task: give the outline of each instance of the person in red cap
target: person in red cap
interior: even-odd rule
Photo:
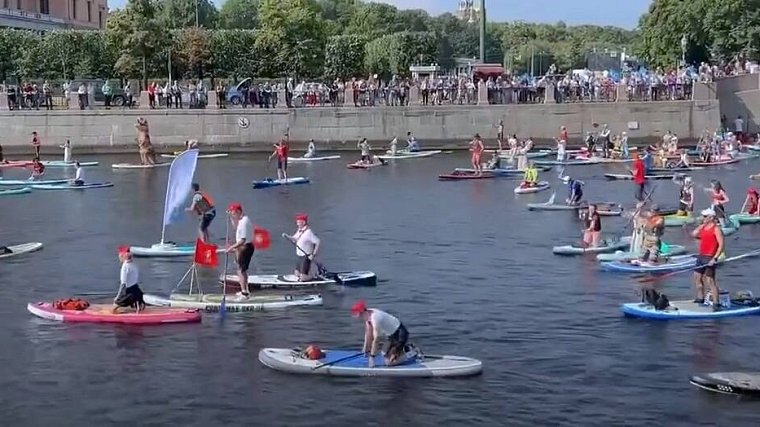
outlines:
[[[745,214],[760,216],[760,204],[758,191],[754,188],[749,188],[743,205],[740,213],[747,213]]]
[[[226,249],[227,253],[235,251],[236,255],[237,271],[238,279],[241,289],[237,294],[237,300],[240,301],[247,299],[250,295],[248,284],[248,276],[247,272],[254,253],[254,246],[252,242],[253,230],[252,224],[248,216],[244,215],[242,207],[240,203],[230,203],[226,212],[230,215],[230,219],[235,229],[235,243]]]
[[[137,267],[133,262],[131,251],[128,246],[120,246],[118,249],[118,255],[119,259],[122,263],[120,274],[120,285],[114,301],[113,313],[117,313],[119,308],[126,307],[134,308],[138,314],[145,307],[145,303],[143,299],[143,293],[138,284],[139,278],[139,273]]]
[[[308,224],[308,216],[305,214],[296,214],[296,220],[297,230],[292,236],[285,233],[281,235],[295,244],[296,248],[297,262],[296,269],[294,273],[301,282],[314,280],[315,276],[311,272],[312,261],[315,259],[320,247],[320,240],[313,232]]]
[[[388,338],[388,345],[384,355],[385,366],[393,366],[404,362],[406,358],[405,347],[408,341],[409,335],[408,331],[398,318],[378,309],[366,307],[366,304],[362,299],[353,305],[352,310],[352,314],[355,318],[362,319],[365,323],[365,334],[363,348],[363,352],[368,358],[368,366],[373,369],[379,346],[380,338]]]

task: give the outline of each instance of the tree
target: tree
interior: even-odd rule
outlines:
[[[211,42],[212,60],[215,76],[220,77],[230,77],[238,79],[252,76],[254,71],[259,70],[259,61],[260,55],[253,49],[257,40],[257,32],[250,30],[216,30],[211,33]]]
[[[114,68],[124,77],[130,77],[135,75],[136,67],[140,67],[143,87],[147,87],[149,64],[149,59],[154,57],[156,53],[163,51],[168,42],[168,36],[160,21],[157,8],[151,0],[129,0],[123,16],[113,24],[109,21],[106,31],[111,32],[110,39],[119,45],[119,56]]]
[[[398,10],[393,6],[382,3],[360,3],[354,10],[348,25],[345,30],[345,34],[361,34],[366,36],[371,39],[398,32],[405,29],[398,17]]]
[[[210,70],[212,54],[211,51],[211,40],[209,32],[206,29],[190,27],[181,31],[176,39],[178,48],[177,54],[185,70],[185,76],[195,75],[199,79],[203,79],[204,75],[204,71]]]
[[[365,48],[367,43],[366,38],[359,35],[340,35],[329,38],[325,50],[325,75],[330,78],[340,78],[346,80],[361,75],[364,67]]]
[[[221,29],[256,29],[259,25],[258,11],[259,7],[259,0],[227,0],[221,7],[218,16],[217,27]]]
[[[685,36],[694,47],[702,46],[701,53],[694,49],[689,56],[692,60],[705,60],[708,52],[703,48],[710,44],[702,22],[704,16],[700,11],[705,3],[701,0],[689,2],[684,2],[677,0],[655,0],[650,7],[649,12],[641,17],[639,25],[641,36],[637,49],[640,56],[652,66],[672,67],[681,59],[681,38]]]
[[[166,27],[173,29],[180,29],[197,25],[206,28],[214,28],[216,25],[217,17],[219,12],[213,4],[208,0],[159,0],[157,6],[160,11],[160,16]]]

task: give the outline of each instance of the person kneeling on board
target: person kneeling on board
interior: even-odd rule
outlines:
[[[227,213],[229,214],[231,223],[235,228],[235,243],[226,249],[227,253],[235,251],[236,256],[238,281],[242,290],[236,294],[236,301],[245,301],[250,295],[248,284],[248,271],[255,249],[251,240],[253,235],[253,226],[248,216],[244,215],[241,203],[232,203],[228,206]]]
[[[599,247],[601,232],[601,220],[595,204],[590,204],[584,219],[584,229],[583,242],[585,246],[594,248]]]
[[[303,157],[306,158],[311,158],[316,156],[316,147],[313,139],[310,139],[307,147],[307,151],[304,155]]]
[[[531,161],[526,168],[524,173],[524,177],[523,181],[521,185],[522,188],[532,187],[536,187],[538,184],[538,171]]]
[[[45,166],[40,162],[39,158],[35,157],[33,160],[32,167],[32,173],[29,179],[30,181],[35,180],[43,176],[45,172]]]
[[[659,213],[659,207],[654,203],[650,208],[644,224],[643,230],[644,234],[642,248],[643,246],[643,253],[640,259],[641,262],[657,262],[661,251],[661,237],[664,233],[664,219]]]
[[[83,186],[85,182],[84,180],[85,172],[84,174],[84,169],[81,165],[79,161],[76,161],[75,164],[76,168],[76,172],[75,177],[71,182],[70,180],[70,185],[75,186]]]
[[[574,206],[579,205],[583,196],[583,192],[582,188],[584,183],[581,181],[568,178],[568,184],[569,194],[566,200],[566,204]]]
[[[760,216],[760,203],[758,191],[754,188],[749,188],[747,194],[745,201],[741,210],[741,213],[743,213],[751,215]]]
[[[313,232],[308,224],[308,216],[305,214],[297,214],[296,219],[297,230],[292,236],[285,233],[281,235],[295,244],[298,261],[294,274],[298,277],[298,281],[303,282],[314,280],[315,276],[311,274],[312,261],[315,259],[320,247],[320,240]]]
[[[119,259],[122,263],[120,274],[120,286],[114,301],[114,306],[112,311],[115,315],[121,307],[127,307],[134,308],[138,314],[146,305],[143,299],[143,293],[138,284],[139,278],[138,268],[133,262],[132,254],[128,246],[120,246],[118,249],[118,255]]]
[[[408,132],[407,137],[407,151],[411,153],[417,152],[421,151],[420,150],[419,144],[416,139],[412,134],[412,132]]]
[[[694,303],[704,303],[705,287],[707,287],[713,299],[713,311],[721,311],[720,300],[720,294],[716,277],[716,264],[720,259],[724,251],[724,237],[721,229],[716,220],[716,212],[711,208],[701,211],[703,222],[692,233],[693,237],[699,240],[699,250],[697,258],[697,265],[699,266],[694,273],[695,295]]]
[[[363,351],[368,358],[368,366],[372,369],[375,365],[375,358],[379,349],[380,339],[387,338],[388,342],[384,356],[385,366],[394,366],[403,363],[406,359],[406,355],[405,348],[409,338],[409,333],[399,319],[383,311],[373,308],[367,308],[365,301],[361,300],[353,305],[351,312],[353,316],[365,322],[365,331]]]
[[[487,165],[487,168],[493,170],[497,170],[502,168],[502,160],[500,155],[502,151],[496,150],[493,154],[492,158]]]

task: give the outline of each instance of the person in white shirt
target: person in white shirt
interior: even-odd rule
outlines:
[[[409,338],[409,333],[405,327],[398,318],[378,309],[372,308],[367,308],[365,301],[361,300],[353,305],[352,310],[352,315],[356,318],[365,321],[365,330],[363,352],[368,358],[368,366],[373,369],[379,346],[380,341],[383,337],[388,339],[388,344],[384,356],[384,361],[386,366],[393,366],[402,363],[406,360],[406,353],[405,348]]]
[[[738,116],[736,120],[734,121],[735,131],[736,136],[738,141],[743,142],[744,142],[743,138],[744,132],[744,121],[741,116]]]
[[[304,158],[311,158],[315,156],[316,154],[316,147],[313,139],[310,139],[308,144],[307,151],[304,155]]]
[[[227,253],[235,251],[236,255],[238,281],[242,290],[237,293],[237,300],[240,301],[247,299],[250,295],[247,272],[249,268],[251,260],[254,254],[254,246],[252,242],[253,234],[253,229],[252,224],[248,216],[244,215],[241,203],[232,203],[228,206],[227,213],[229,214],[232,225],[235,227],[235,243],[226,249]]]
[[[77,186],[81,186],[84,185],[85,181],[84,182],[85,177],[84,168],[81,166],[79,161],[75,162],[76,169],[76,173],[75,178],[71,181],[71,185]]]
[[[67,139],[65,144],[59,147],[64,149],[64,162],[67,163],[71,163],[72,161],[72,152],[70,140]]]
[[[388,153],[393,156],[395,156],[397,153],[398,138],[395,136],[394,137],[390,144],[390,150],[388,150]]]
[[[145,308],[145,303],[143,299],[143,293],[138,284],[139,278],[139,274],[137,266],[133,263],[132,254],[128,246],[120,246],[118,249],[118,256],[122,264],[120,272],[120,283],[118,291],[114,301],[112,312],[116,314],[120,308],[125,307],[134,308],[138,313]]]
[[[292,236],[285,233],[281,235],[295,244],[298,261],[294,274],[298,277],[298,281],[304,282],[314,280],[315,276],[311,272],[311,266],[320,248],[320,240],[313,232],[308,224],[308,216],[305,214],[297,214],[296,219],[297,230]]]
[[[406,150],[411,153],[420,151],[420,148],[418,143],[415,137],[413,136],[412,132],[408,132],[407,135],[407,146]]]

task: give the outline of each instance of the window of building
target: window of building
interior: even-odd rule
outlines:
[[[42,14],[49,14],[49,0],[40,0],[39,3],[39,12]]]
[[[77,15],[78,1],[76,0],[72,0],[72,19],[76,20],[77,19]]]
[[[88,22],[92,22],[92,1],[87,1],[87,18]]]
[[[103,11],[101,8],[99,11],[99,19],[98,24],[99,22],[99,28],[104,28],[103,23]]]
[[[9,8],[9,0],[3,0],[3,8]]]

